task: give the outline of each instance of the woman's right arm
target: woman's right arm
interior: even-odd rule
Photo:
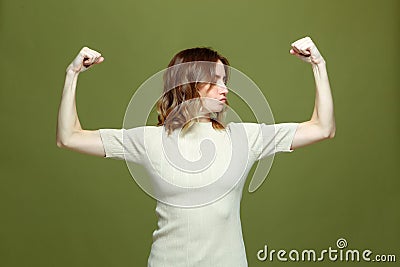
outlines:
[[[76,103],[75,99],[77,82],[79,74],[94,65],[103,62],[104,58],[97,52],[86,47],[84,47],[79,53],[72,63],[67,67],[64,87],[59,108],[57,126],[56,142],[58,147],[65,148],[82,153],[101,157],[105,157],[105,153],[99,130],[83,130],[81,127],[76,108]]]

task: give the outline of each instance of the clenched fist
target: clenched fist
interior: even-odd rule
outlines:
[[[67,71],[72,71],[78,73],[82,72],[86,70],[95,64],[99,64],[104,61],[104,59],[101,55],[100,53],[87,47],[83,47],[85,48],[82,48],[77,56],[73,61],[67,68]]]
[[[325,61],[318,50],[316,46],[313,42],[310,37],[305,37],[303,38],[298,40],[291,44],[292,49],[290,50],[290,54],[297,56],[297,57],[306,62],[313,64],[317,64],[324,63]]]

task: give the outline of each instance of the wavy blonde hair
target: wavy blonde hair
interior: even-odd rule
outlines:
[[[207,47],[197,47],[184,50],[176,54],[169,63],[168,68],[164,74],[164,84],[163,93],[157,103],[158,121],[158,126],[164,126],[168,134],[179,128],[184,132],[190,128],[201,114],[198,113],[202,108],[201,97],[198,89],[202,86],[213,83],[215,75],[216,64],[209,63],[220,60],[224,65],[226,75],[224,83],[228,81],[228,71],[229,61],[217,52]],[[222,122],[226,107],[219,112],[213,112],[210,117],[213,129],[221,130],[225,128]]]

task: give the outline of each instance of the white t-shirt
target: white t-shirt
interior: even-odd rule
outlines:
[[[129,163],[142,165],[149,175],[142,181],[149,184],[140,187],[157,199],[156,213],[158,220],[158,227],[153,233],[153,242],[148,260],[148,267],[172,266],[176,267],[201,266],[216,266],[220,267],[247,266],[247,262],[240,218],[240,203],[243,189],[247,175],[255,161],[279,152],[292,152],[291,145],[299,123],[283,123],[270,125],[250,123],[229,123],[225,130],[214,130],[210,121],[206,123],[196,123],[182,136],[177,130],[169,136],[165,134],[164,127],[147,126],[128,129],[99,129],[107,158],[125,160]]]

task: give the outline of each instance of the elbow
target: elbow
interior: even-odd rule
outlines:
[[[335,137],[335,131],[337,130],[334,130],[330,133],[329,138],[332,139]]]
[[[60,139],[57,135],[56,142],[57,147],[62,148],[66,148],[67,146],[67,142],[61,138]]]
[[[331,127],[333,128],[324,131],[323,134],[323,139],[333,139],[335,135],[336,129],[335,127]]]
[[[322,140],[327,139],[332,139],[335,137],[336,127],[335,121],[333,119],[333,122],[323,124],[319,122],[317,122],[319,130],[318,129],[320,137]]]
[[[331,132],[333,133],[328,134],[326,138],[327,139],[333,139],[335,135],[335,132]]]
[[[56,143],[57,147],[62,148],[69,148],[71,144],[71,142],[73,138],[73,133],[71,134],[66,134],[61,132],[57,132],[56,135]]]
[[[65,147],[64,143],[59,140],[57,140],[56,143],[57,147],[62,148],[64,148]]]

